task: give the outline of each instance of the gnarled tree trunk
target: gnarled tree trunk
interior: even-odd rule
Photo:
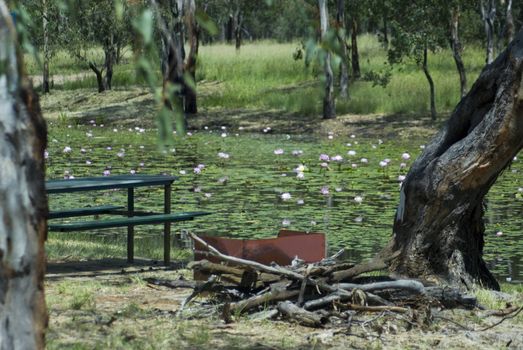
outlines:
[[[323,119],[330,119],[335,118],[336,114],[335,113],[334,86],[334,82],[333,73],[331,65],[331,54],[327,50],[325,57],[324,67],[325,77],[325,90],[323,100]],[[328,30],[328,15],[326,3],[326,0],[319,0],[320,21],[321,33],[321,38],[323,41]]]
[[[523,31],[519,31],[516,38],[502,54],[490,65],[486,66],[468,94],[462,99],[443,128],[427,146],[421,155],[414,163],[402,186],[399,205],[394,224],[394,235],[390,245],[385,249],[392,258],[389,268],[398,274],[471,287],[473,282],[478,282],[484,286],[499,290],[499,286],[482,259],[484,243],[483,199],[500,174],[511,162],[523,145]]]
[[[0,270],[0,349],[44,349],[44,332],[47,325],[47,315],[44,297],[43,281],[45,268],[44,243],[47,230],[46,218],[47,214],[47,203],[44,182],[44,150],[46,143],[46,127],[40,112],[38,98],[21,74],[20,57],[17,52],[16,34],[9,11],[3,0],[0,0],[0,162]]]

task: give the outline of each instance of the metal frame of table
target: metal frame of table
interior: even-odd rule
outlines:
[[[138,187],[157,186],[164,186],[164,214],[171,214],[171,193],[172,183],[178,178],[174,176],[160,175],[120,175],[116,176],[92,177],[69,179],[46,180],[46,190],[48,194],[81,192],[86,191],[127,188],[127,212],[129,218],[134,215],[134,189]],[[164,265],[170,265],[170,234],[171,222],[164,222]],[[134,224],[127,226],[127,259],[130,264],[134,261]]]

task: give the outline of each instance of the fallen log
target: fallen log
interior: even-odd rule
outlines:
[[[288,320],[294,321],[304,326],[313,327],[321,327],[327,320],[327,318],[323,316],[306,310],[297,306],[289,301],[283,301],[279,302],[277,307],[281,314],[285,316]]]
[[[339,288],[346,290],[359,289],[365,292],[372,292],[377,290],[392,289],[398,289],[407,290],[414,293],[419,294],[424,293],[425,289],[424,285],[420,282],[415,280],[398,280],[394,281],[378,282],[368,284],[344,283],[340,283],[336,285]]]
[[[231,313],[242,313],[261,305],[268,304],[278,301],[287,300],[299,296],[299,290],[276,289],[269,292],[254,296],[250,298],[233,303],[230,304]]]

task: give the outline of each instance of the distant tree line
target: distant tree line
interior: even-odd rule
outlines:
[[[23,18],[27,18],[27,29],[34,45],[41,52],[43,73],[42,91],[46,93],[50,90],[49,63],[57,49],[64,49],[95,73],[99,92],[111,89],[114,66],[120,62],[125,50],[131,48],[137,56],[144,51],[143,43],[137,35],[135,21],[145,9],[152,12],[151,29],[156,49],[148,52],[161,68],[164,88],[174,84],[177,102],[186,113],[197,113],[195,81],[199,43],[227,42],[240,51],[243,42],[254,40],[301,41],[303,46],[294,57],[301,58],[315,50],[321,60],[330,59],[335,55],[339,57],[339,85],[335,83],[330,61],[322,64],[325,70],[324,118],[335,118],[335,97],[350,98],[349,82],[361,78],[360,57],[358,49],[358,35],[364,33],[375,34],[388,52],[389,64],[400,64],[407,60],[415,60],[426,77],[430,93],[431,118],[436,119],[435,88],[427,58],[440,48],[450,48],[459,77],[461,97],[467,92],[467,78],[462,58],[463,50],[470,44],[485,46],[485,63],[492,63],[495,54],[505,48],[523,22],[523,2],[510,0],[296,0],[268,0],[260,1],[238,0],[20,0],[16,5]],[[366,78],[385,84],[389,77],[371,71]],[[313,50],[305,46],[312,40],[316,46]],[[103,54],[92,55],[93,49],[102,50]],[[341,87],[339,92],[334,91],[335,84]]]

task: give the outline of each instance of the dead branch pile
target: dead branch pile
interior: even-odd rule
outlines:
[[[176,287],[192,288],[193,292],[182,305],[180,313],[192,299],[203,293],[211,293],[223,319],[228,323],[241,314],[249,314],[251,318],[259,319],[280,317],[309,327],[321,327],[342,322],[350,322],[354,315],[364,313],[381,313],[408,314],[410,319],[431,317],[425,312],[433,307],[448,308],[478,308],[476,298],[462,293],[457,289],[446,287],[425,285],[420,281],[409,279],[396,280],[388,277],[361,277],[359,271],[369,270],[335,260],[338,254],[313,264],[301,263],[297,260],[290,266],[265,265],[260,263],[223,254],[193,234],[193,239],[206,247],[207,251],[203,253],[218,263],[207,260],[194,261],[188,266],[197,274],[208,277],[206,281],[168,281],[149,278],[150,283]],[[423,316],[419,317],[419,310],[423,310]]]

